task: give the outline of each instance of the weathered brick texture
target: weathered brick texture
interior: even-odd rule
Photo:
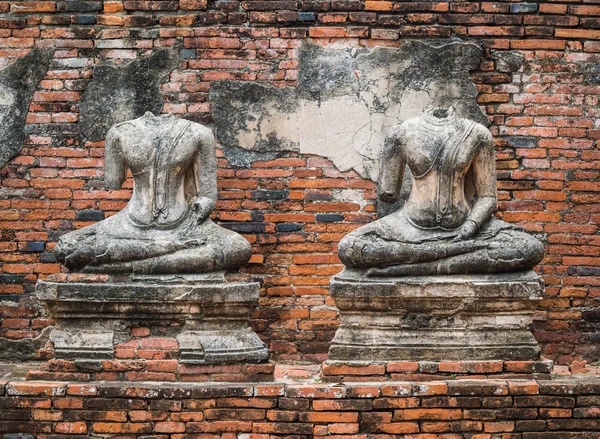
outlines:
[[[39,438],[54,434],[105,435],[126,435],[169,434],[172,439],[234,437],[258,439],[292,436],[298,438],[323,437],[441,439],[596,439],[600,427],[597,418],[600,407],[600,387],[597,382],[568,381],[554,382],[518,381],[485,381],[469,380],[379,384],[349,384],[345,386],[313,384],[234,384],[207,386],[200,384],[127,384],[106,382],[80,384],[49,382],[0,382],[1,433],[25,433]]]
[[[20,155],[1,170],[0,207],[0,338],[19,339],[36,337],[50,323],[31,296],[36,279],[61,271],[50,252],[59,234],[99,220],[123,208],[130,195],[131,181],[120,191],[103,190],[103,142],[86,142],[77,129],[79,99],[91,79],[93,65],[103,60],[121,64],[159,47],[176,47],[182,62],[162,87],[166,111],[209,124],[211,109],[208,98],[211,82],[226,79],[257,81],[295,87],[298,73],[297,49],[304,38],[323,45],[336,43],[348,46],[399,46],[405,38],[456,37],[485,46],[485,59],[472,75],[480,93],[478,100],[490,118],[497,145],[500,217],[536,233],[546,241],[546,257],[539,268],[548,286],[533,329],[545,355],[562,364],[599,359],[600,310],[595,299],[600,295],[599,186],[598,117],[600,30],[600,7],[584,0],[540,2],[488,1],[483,2],[318,0],[311,1],[207,0],[154,1],[0,1],[0,65],[22,56],[35,46],[56,48],[49,72],[38,86],[27,117],[26,144]],[[330,162],[319,157],[290,154],[246,168],[231,166],[223,156],[219,160],[220,197],[215,218],[251,240],[255,255],[245,270],[263,282],[261,305],[253,323],[277,359],[323,360],[338,322],[327,288],[330,276],[342,269],[336,256],[336,244],[345,233],[374,218],[374,186],[353,172],[339,173]],[[518,50],[525,58],[523,69],[514,75],[500,70],[491,51]],[[334,197],[341,188],[351,190],[365,203],[341,202]]]

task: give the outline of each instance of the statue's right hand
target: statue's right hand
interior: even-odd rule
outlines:
[[[460,228],[458,234],[451,242],[457,242],[471,238],[476,235],[479,230],[478,224],[471,220],[467,220]]]
[[[195,212],[197,216],[197,223],[199,224],[204,222],[208,218],[215,207],[215,202],[211,199],[207,197],[199,197],[194,203],[193,207]]]

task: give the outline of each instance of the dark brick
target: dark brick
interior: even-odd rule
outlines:
[[[24,282],[25,276],[23,275],[3,274],[0,274],[0,284],[21,284]]]
[[[536,13],[538,10],[538,5],[537,3],[529,2],[524,2],[520,3],[514,3],[510,5],[510,12],[513,13],[519,14],[524,13],[522,14],[529,13]]]
[[[240,2],[236,0],[217,0],[214,4],[215,8],[217,9],[231,11],[237,11],[240,5]]]
[[[197,53],[196,49],[181,49],[179,53],[182,59],[196,59],[197,57]]]
[[[228,17],[227,13],[223,12],[204,12],[197,15],[199,25],[200,24],[222,24],[227,23]]]
[[[511,136],[506,138],[510,145],[516,148],[536,148],[538,144],[538,139],[534,137],[515,136]]]
[[[309,399],[295,398],[280,398],[278,402],[278,407],[283,410],[308,410],[310,405]]]
[[[251,192],[252,198],[258,200],[283,200],[288,198],[289,192],[285,190],[257,190]]]
[[[333,10],[354,11],[362,9],[361,1],[357,0],[331,0],[331,6]]]
[[[293,223],[279,223],[276,228],[277,232],[294,232],[298,231],[302,229],[304,225],[303,224]]]
[[[15,18],[11,19],[7,18],[4,18],[0,19],[0,28],[13,29],[20,29],[26,27],[27,23],[28,22],[24,19],[17,19]]]
[[[28,241],[22,249],[25,252],[43,252],[45,249],[45,242],[39,241]]]
[[[307,21],[315,21],[316,19],[315,13],[313,12],[298,12],[298,20],[306,22]]]
[[[339,214],[317,214],[315,219],[319,222],[338,222],[343,221],[344,217],[343,215]]]
[[[104,212],[99,210],[82,210],[84,211],[79,211],[76,216],[76,219],[80,221],[99,221],[104,219],[105,217]]]
[[[268,223],[221,223],[220,225],[230,230],[234,231],[238,233],[266,233],[266,228],[267,230]]]
[[[247,10],[252,11],[260,11],[283,10],[297,10],[297,1],[281,0],[272,0],[268,1],[256,0],[251,1],[246,1],[242,2],[242,7]]]
[[[56,255],[55,257],[54,253],[46,252],[44,253],[42,253],[40,257],[40,262],[45,263],[53,263],[57,262]]]
[[[101,1],[70,1],[59,1],[57,4],[57,11],[62,12],[88,12],[101,11],[103,6]]]
[[[575,399],[570,397],[548,396],[515,396],[515,407],[543,407],[566,408],[573,408],[575,405]]]
[[[79,15],[74,17],[74,22],[75,24],[88,25],[95,24],[96,22],[96,17],[91,15]]]
[[[515,431],[520,432],[543,431],[547,429],[546,420],[519,420],[515,422]]]
[[[3,410],[2,413],[2,419],[7,421],[11,420],[12,421],[25,421],[30,419],[30,412],[29,410],[25,410],[21,409],[23,410]]]

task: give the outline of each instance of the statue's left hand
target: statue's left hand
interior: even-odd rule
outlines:
[[[208,218],[215,207],[215,201],[207,197],[200,197],[194,202],[193,207],[194,211],[197,216],[197,220],[196,218],[198,224],[202,223]]]
[[[478,224],[471,220],[467,220],[460,228],[458,234],[451,242],[457,242],[463,240],[468,239],[474,236],[478,233],[479,229]]]

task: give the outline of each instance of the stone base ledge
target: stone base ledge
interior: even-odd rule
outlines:
[[[258,305],[260,292],[259,283],[229,278],[223,273],[212,273],[205,275],[139,276],[67,275],[53,281],[38,281],[35,294],[44,303],[55,323],[50,335],[50,344],[40,351],[40,358],[95,361],[110,360],[176,360],[185,364],[260,363],[269,359],[269,349],[249,325],[253,313]]]
[[[45,368],[29,371],[26,376],[26,380],[75,381],[81,382],[100,381],[148,381],[171,382],[179,381],[186,382],[257,382],[274,381],[275,364],[271,362],[256,364],[182,364],[175,359],[171,360],[139,360],[49,360]]]
[[[550,380],[554,362],[550,360],[506,361],[414,361],[380,362],[342,361],[328,360],[323,363],[320,376],[323,382],[372,382],[395,381],[428,381],[454,379],[525,379]]]
[[[121,397],[159,399],[180,399],[243,397],[268,397],[306,398],[310,400],[354,398],[369,399],[394,396],[403,398],[414,397],[424,397],[444,395],[451,396],[489,396],[500,397],[510,395],[560,395],[574,398],[579,395],[600,395],[600,378],[590,378],[586,377],[555,380],[531,380],[507,379],[487,380],[483,379],[423,381],[419,382],[400,381],[385,383],[349,383],[339,386],[333,383],[297,382],[249,382],[245,383],[225,382],[206,383],[202,382],[179,383],[165,382],[93,381],[83,383],[68,381],[29,380],[0,378],[0,396],[59,397],[66,396]],[[599,406],[599,401],[589,401],[590,405]]]
[[[600,380],[569,380],[555,381],[513,380],[456,380],[412,382],[325,384],[321,383],[183,383],[113,382],[109,381],[82,383],[37,381],[0,381],[0,433],[7,439],[14,437],[78,438],[93,437],[170,437],[180,439],[204,439],[220,437],[277,438],[378,438],[501,439],[598,439],[600,400]]]

